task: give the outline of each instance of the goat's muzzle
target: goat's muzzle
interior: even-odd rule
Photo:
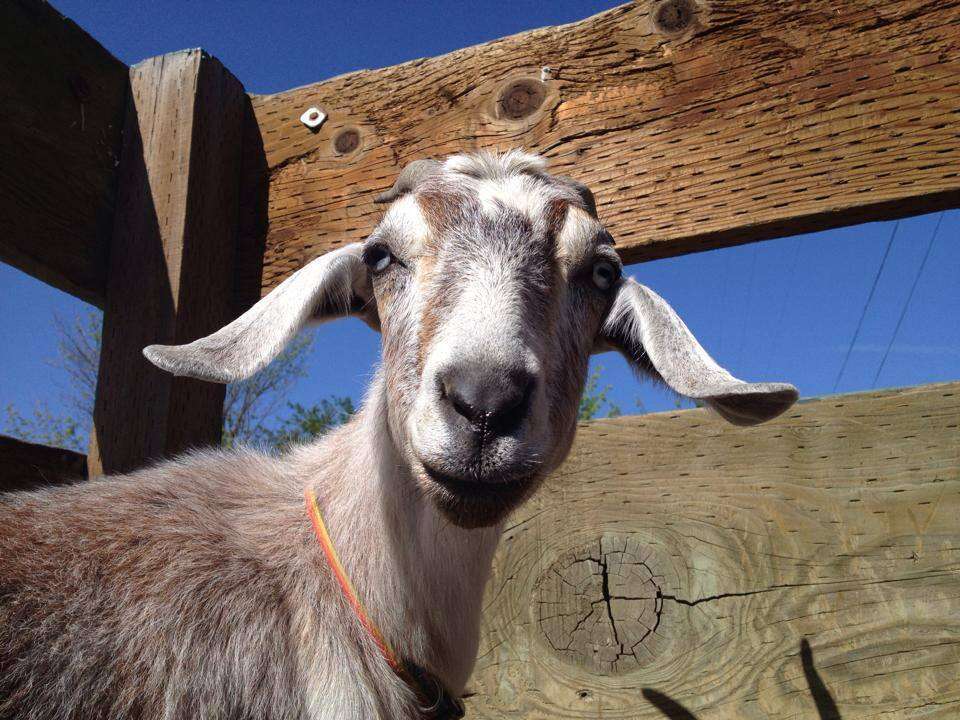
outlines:
[[[424,381],[421,412],[413,421],[414,454],[420,466],[420,484],[447,518],[458,526],[475,527],[495,524],[532,494],[542,473],[545,444],[545,419],[543,390],[535,362],[509,361],[491,358],[459,357],[428,374]]]
[[[438,508],[452,523],[461,527],[472,528],[494,525],[530,497],[539,485],[539,477],[536,473],[512,474],[493,483],[475,478],[465,478],[454,476],[424,464],[424,471],[430,483],[430,495]]]
[[[466,432],[475,436],[481,451],[486,440],[516,432],[528,414],[536,382],[535,376],[525,370],[495,366],[481,366],[477,364],[461,364],[448,369],[438,377],[440,400],[456,414],[448,413],[452,422],[460,432]]]

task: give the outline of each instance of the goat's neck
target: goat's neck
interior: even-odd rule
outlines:
[[[380,375],[375,381],[361,411],[346,425],[322,443],[325,471],[317,488],[328,528],[343,563],[371,617],[398,653],[430,669],[455,693],[461,693],[476,658],[483,593],[501,527],[470,530],[458,528],[442,517],[417,487],[402,453],[394,446],[388,427],[384,381]]]

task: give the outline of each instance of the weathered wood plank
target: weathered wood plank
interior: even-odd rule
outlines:
[[[60,484],[86,478],[86,459],[84,455],[68,450],[31,443],[6,436],[0,435],[0,492],[29,489],[54,484]]]
[[[840,225],[960,205],[960,0],[738,0],[734,3],[704,0],[640,0],[572,25],[541,29],[446,55],[375,71],[365,71],[254,100],[271,174],[264,292],[310,259],[340,244],[364,238],[383,211],[371,202],[408,160],[466,150],[522,146],[546,154],[555,168],[587,183],[597,192],[602,216],[618,240],[624,259],[633,262]],[[316,104],[330,115],[316,134],[299,122],[301,112]],[[683,27],[683,8],[692,9],[682,30],[656,30],[652,13]],[[547,81],[540,81],[543,66],[551,68]]]
[[[242,127],[247,100],[240,83],[215,59],[196,49],[153,58],[131,68],[131,98],[126,119],[117,212],[110,262],[100,365],[89,464],[90,475],[125,471],[192,447],[220,442],[224,387],[190,379],[174,378],[149,364],[140,352],[151,343],[183,344],[215,330],[229,319],[234,300],[234,271],[238,232]]]
[[[107,252],[112,226],[116,178],[127,89],[127,68],[79,27],[42,0],[6,0],[0,4],[0,228],[0,259],[54,286],[101,307],[105,291]]]
[[[730,426],[701,410],[598,421],[582,427],[570,459],[544,490],[508,524],[489,588],[479,663],[472,682],[471,718],[663,718],[651,701],[673,700],[703,720],[817,717],[812,667],[844,718],[957,717],[960,703],[960,383],[825,398],[800,404],[787,416],[752,430]],[[802,639],[810,641],[812,664],[801,657]]]

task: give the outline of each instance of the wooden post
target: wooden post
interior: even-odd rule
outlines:
[[[130,94],[125,125],[116,211],[109,263],[100,367],[88,464],[89,476],[128,471],[148,462],[194,447],[220,442],[224,387],[170,376],[154,368],[142,355],[142,347],[154,343],[185,343],[213,331],[230,319],[239,212],[241,140],[246,97],[242,85],[217,60],[197,49],[152,58],[130,68]]]
[[[114,214],[117,164],[127,95],[128,69],[82,29],[41,0],[5,0],[0,3],[0,219],[0,260],[101,308],[106,281],[106,261]]]

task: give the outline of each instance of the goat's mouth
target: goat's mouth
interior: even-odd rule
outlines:
[[[421,463],[428,483],[428,493],[440,512],[455,525],[465,528],[476,528],[494,525],[502,520],[513,510],[529,498],[538,485],[537,473],[527,472],[501,477],[495,481],[487,481],[477,478],[467,478],[451,475],[425,463]]]

